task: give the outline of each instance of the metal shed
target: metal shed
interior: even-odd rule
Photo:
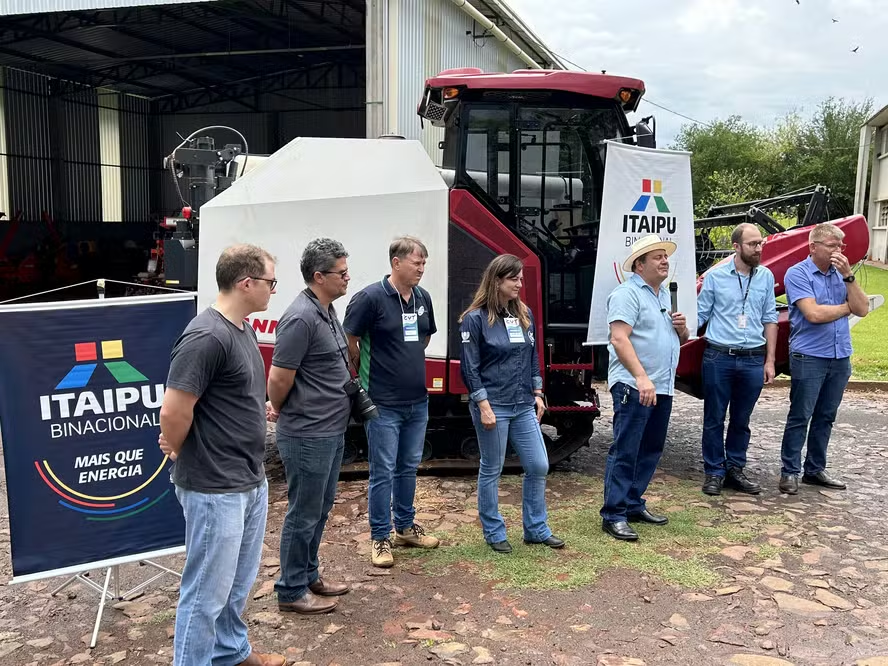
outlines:
[[[473,66],[496,72],[539,67],[562,69],[563,65],[502,0],[7,0],[0,2],[0,213],[0,283],[15,282],[24,256],[43,253],[27,280],[17,279],[22,292],[95,273],[129,275],[145,261],[160,220],[182,206],[169,173],[162,170],[162,159],[185,135],[207,125],[229,125],[245,135],[251,154],[270,154],[297,136],[359,137],[393,133],[421,140],[433,159],[438,157],[439,129],[421,127],[415,112],[425,78],[446,68]],[[225,131],[213,131],[217,143],[237,142],[237,137]],[[54,271],[55,280],[32,277]],[[77,271],[57,270],[60,262]]]

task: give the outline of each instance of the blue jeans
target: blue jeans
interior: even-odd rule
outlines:
[[[607,457],[604,480],[604,504],[600,511],[603,520],[610,522],[625,521],[628,516],[641,513],[646,507],[643,497],[657,467],[665,445],[666,436],[673,400],[672,395],[656,394],[656,405],[647,407],[640,405],[638,390],[618,381],[611,389],[614,408],[613,426],[614,440]]]
[[[235,493],[202,493],[175,487],[176,495],[183,509],[186,526],[186,561],[182,576],[175,626],[174,649],[174,665],[179,666],[233,666],[247,659],[251,652],[247,634],[247,626],[241,618],[250,591],[257,577],[265,532],[268,502],[268,485],[264,479],[261,485],[251,491]]]
[[[710,348],[703,353],[702,375],[704,394],[704,421],[702,439],[702,448],[705,475],[724,476],[727,468],[745,468],[750,437],[749,421],[764,384],[764,355],[754,356],[733,356],[721,351]],[[725,418],[729,407],[730,413],[728,429],[725,437]]]
[[[414,523],[415,514],[414,501],[416,485],[416,472],[422,456],[428,419],[428,398],[412,405],[384,407],[378,404],[379,417],[365,423],[369,452],[369,483],[368,502],[369,520],[372,540],[388,539],[392,528],[392,514],[394,514],[394,528],[400,531],[410,528]]]
[[[821,358],[792,353],[790,357],[791,384],[790,405],[782,442],[782,476],[798,475],[801,471],[801,454],[807,434],[807,453],[804,464],[804,473],[812,475],[824,470],[827,463],[826,454],[831,432],[844,391],[851,374],[850,357],[835,359]]]
[[[319,438],[286,436],[278,432],[276,441],[285,469],[288,487],[288,508],[281,533],[280,548],[281,576],[274,586],[280,603],[291,603],[305,596],[309,586],[318,579],[318,550],[328,515],[334,502],[344,447],[344,435]]]
[[[547,513],[545,497],[546,477],[549,469],[547,452],[535,411],[535,405],[518,404],[512,405],[490,405],[496,417],[495,429],[485,430],[481,423],[480,410],[475,403],[470,402],[470,411],[478,439],[480,452],[480,464],[478,478],[478,510],[486,543],[494,543],[506,540],[507,536],[505,522],[498,509],[498,488],[508,442],[518,454],[524,471],[522,515],[524,540],[534,542],[545,541],[553,534],[547,524]]]

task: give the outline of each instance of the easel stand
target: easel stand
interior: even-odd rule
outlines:
[[[167,574],[175,576],[181,579],[182,574],[148,559],[138,561],[138,565],[147,565],[160,571],[155,575],[121,595],[120,588],[119,564],[109,567],[105,570],[104,585],[100,585],[87,577],[89,572],[81,572],[71,577],[56,589],[52,591],[51,596],[55,596],[70,585],[76,582],[82,583],[97,592],[101,595],[90,646],[91,649],[96,646],[99,629],[107,600],[122,601],[138,593],[155,581]],[[113,593],[108,591],[113,579]]]

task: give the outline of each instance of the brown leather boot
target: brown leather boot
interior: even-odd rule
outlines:
[[[315,582],[310,585],[309,589],[313,594],[326,597],[338,596],[346,594],[350,591],[350,586],[346,583],[339,583],[326,581],[322,578],[318,578]]]
[[[255,652],[251,652],[250,656],[244,661],[237,665],[240,666],[285,666],[287,660],[283,655],[271,654],[263,654]]]
[[[317,596],[308,590],[303,597],[293,602],[279,602],[278,606],[280,612],[291,612],[308,615],[322,614],[334,610],[337,605],[337,600]]]

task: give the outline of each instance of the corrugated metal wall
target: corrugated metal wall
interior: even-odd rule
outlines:
[[[63,108],[65,125],[55,129],[64,148],[61,156],[64,166],[64,218],[68,220],[85,221],[102,220],[102,163],[99,126],[99,96],[97,90],[87,90],[66,96],[60,102]],[[62,217],[61,211],[56,211],[57,216]]]
[[[41,211],[53,212],[52,197],[52,169],[50,139],[49,79],[15,70],[6,70],[4,88],[6,112],[6,134],[10,211],[11,218],[19,208],[28,219],[39,219]]]
[[[161,162],[152,163],[150,150],[153,122],[149,115],[151,103],[147,100],[131,96],[122,96],[119,100],[120,164],[122,199],[122,222],[143,222],[149,219],[152,206],[151,196],[152,188],[152,173],[161,167]]]
[[[465,32],[482,31],[470,18],[449,0],[427,0],[423,2],[401,0],[396,3],[398,7],[397,64],[397,128],[389,129],[409,138],[421,140],[426,149],[436,163],[440,164],[440,152],[438,142],[443,139],[443,130],[426,125],[425,130],[421,129],[416,109],[424,89],[425,79],[445,69],[459,67],[478,67],[489,72],[509,72],[527,66],[494,39],[475,40]]]
[[[122,208],[121,147],[119,102],[120,94],[111,90],[98,89],[97,93],[98,111],[98,126],[101,170],[101,208],[102,220],[106,222],[122,222]]]
[[[12,214],[9,201],[8,170],[8,165],[6,131],[6,100],[3,88],[5,81],[5,71],[0,67],[0,212],[6,213],[6,219],[10,218]]]

